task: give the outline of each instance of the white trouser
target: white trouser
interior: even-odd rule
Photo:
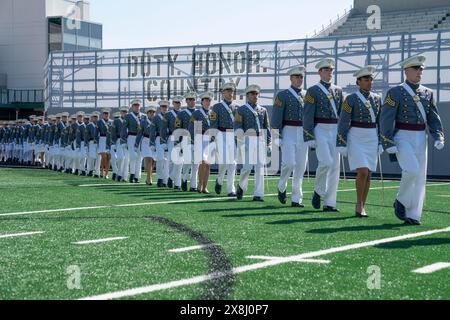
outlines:
[[[190,152],[191,155],[189,160],[188,158],[190,157],[184,158],[184,163],[182,169],[182,180],[185,181],[190,180],[190,187],[195,189],[198,187],[198,183],[197,176],[198,178],[199,165],[197,164],[193,164],[194,158],[194,156],[193,145],[190,145],[183,151]]]
[[[88,173],[92,172],[94,171],[96,167],[97,153],[97,145],[94,141],[90,141],[89,144],[87,162],[87,169]]]
[[[254,196],[259,197],[264,197],[264,186],[265,166],[266,156],[267,150],[265,145],[266,143],[263,136],[258,137],[245,137],[245,143],[239,147],[241,151],[241,157],[244,163],[240,173],[239,185],[244,192],[246,192],[248,187],[248,180],[252,169],[254,170],[255,184],[254,192]]]
[[[282,144],[281,148],[282,152],[282,163],[280,179],[278,189],[282,192],[286,192],[289,177],[293,174],[292,189],[292,203],[302,203],[303,199],[302,183],[307,164],[308,156],[308,146],[305,144],[303,136],[303,127],[285,126],[283,129]]]
[[[110,155],[111,153],[111,166],[113,174],[119,174],[118,166],[117,149],[117,143],[115,143],[111,145]]]
[[[421,220],[426,190],[427,166],[427,150],[428,146],[427,135],[425,131],[413,131],[399,130],[394,138],[397,145],[398,151],[397,157],[402,171],[402,176],[399,190],[397,198],[406,208],[406,217],[419,221]]]
[[[129,158],[128,151],[126,145],[122,145],[119,139],[116,145],[117,147],[117,164],[119,172],[118,175],[124,179],[127,179],[129,172]]]
[[[77,149],[78,154],[78,162],[77,169],[82,172],[85,172],[86,170],[86,166],[87,150],[85,144],[84,146],[84,142],[81,142],[81,145],[79,149]]]
[[[316,171],[315,192],[324,198],[324,202],[325,206],[336,207],[340,170],[340,156],[336,149],[337,129],[337,124],[317,124],[317,125],[314,131],[317,146],[316,151],[318,162],[318,166]]]
[[[134,174],[135,178],[140,179],[142,172],[141,168],[142,162],[142,158],[140,152],[136,152],[135,149],[136,136],[128,136],[127,140],[127,144],[129,160],[129,166],[130,174]],[[126,175],[124,178],[126,179]]]
[[[161,144],[160,137],[156,137],[156,166],[157,176],[158,180],[163,180],[163,184],[167,184],[169,176],[169,163],[167,157],[167,152],[165,151],[166,145],[167,144]]]
[[[183,158],[181,154],[180,156],[179,148],[175,146],[173,140],[172,142],[173,137],[172,136],[169,138],[168,147],[168,155],[170,162],[172,165],[170,169],[170,177],[172,180],[174,184],[174,186],[179,187],[181,186],[182,173],[183,165]]]
[[[217,180],[220,185],[223,185],[224,179],[227,174],[227,192],[228,194],[236,192],[235,187],[236,163],[236,151],[235,136],[233,131],[229,132],[218,132],[216,139],[216,153],[218,166],[219,168]]]

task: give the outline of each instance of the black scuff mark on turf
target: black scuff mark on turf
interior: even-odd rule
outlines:
[[[209,273],[216,276],[214,278],[206,282],[204,286],[204,290],[200,298],[202,300],[226,300],[231,292],[235,281],[235,277],[232,270],[233,268],[224,250],[218,245],[201,233],[167,218],[154,216],[151,216],[146,218],[148,219],[167,226],[179,232],[187,235],[199,243],[198,244],[204,246],[203,251],[208,255]]]

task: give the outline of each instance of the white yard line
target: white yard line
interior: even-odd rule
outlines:
[[[25,236],[29,236],[38,234],[42,234],[45,232],[41,231],[37,231],[39,232],[30,232],[22,233],[12,234],[0,235],[0,239],[7,238],[20,237]]]
[[[439,262],[439,263],[432,264],[412,271],[414,273],[425,274],[429,274],[445,269],[450,268],[450,263],[443,262]]]
[[[294,256],[287,257],[239,267],[233,269],[231,273],[237,274],[292,262],[296,262],[300,259],[309,259],[331,254],[364,248],[371,247],[382,244],[405,240],[414,238],[427,236],[440,233],[450,232],[450,227],[443,229],[439,229],[423,232],[410,234],[377,240],[353,244],[312,252],[305,253]],[[80,300],[108,300],[134,296],[163,290],[201,283],[213,279],[224,277],[227,275],[220,273],[215,273],[213,274],[208,274],[161,284],[156,284],[138,288],[108,293],[84,298]]]
[[[329,260],[313,259],[298,259],[294,261],[297,262],[311,263],[322,264],[329,264],[330,262]],[[247,259],[264,260],[268,261],[269,260],[276,260],[283,259],[283,257],[278,257],[260,256],[248,256]]]
[[[196,245],[198,246],[184,247],[186,248],[172,249],[168,251],[171,253],[180,253],[192,251],[198,250],[207,247],[206,245]]]
[[[129,187],[139,185],[146,185],[143,182],[138,184],[124,183],[116,183],[92,184],[83,184],[77,186],[79,187],[98,187],[105,186],[124,187]],[[277,177],[265,177],[265,180],[269,180],[270,181],[274,180],[278,180],[281,178]],[[396,182],[400,182],[397,180],[384,180],[385,183]],[[217,180],[215,179],[210,179],[209,182],[214,182]],[[250,176],[249,181],[254,181],[255,179],[251,177]],[[289,181],[292,180],[292,176],[291,178],[290,176]]]
[[[111,237],[113,238],[108,238],[93,240],[81,241],[77,242],[73,242],[73,244],[79,245],[94,244],[107,242],[121,240],[128,239],[128,237]]]
[[[68,208],[58,209],[44,210],[34,211],[18,212],[6,213],[0,214],[0,217],[11,216],[16,216],[43,213],[69,212],[74,211],[81,211],[99,209],[110,209],[115,208],[134,207],[155,205],[172,204],[195,203],[199,202],[203,203],[212,202],[225,201],[231,199],[224,197],[219,197],[215,198],[202,198],[186,200],[159,201],[153,202],[135,203],[112,205],[96,206],[86,207]],[[426,187],[443,186],[450,185],[450,183],[443,183],[441,184],[430,184]],[[338,190],[338,192],[352,192],[357,190],[355,189],[345,189],[341,190]],[[392,189],[397,189],[399,186],[394,186],[390,187],[384,187],[385,190]],[[382,186],[369,189],[372,190],[383,190]],[[264,197],[274,197],[278,196],[278,194],[269,194]],[[312,191],[305,191],[304,194],[308,194],[312,193]],[[247,195],[249,196],[244,196],[244,198],[253,198],[253,196]]]

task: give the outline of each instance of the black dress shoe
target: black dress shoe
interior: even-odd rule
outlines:
[[[221,186],[218,182],[218,180],[216,180],[215,189],[216,194],[220,195],[222,190],[222,184]]]
[[[77,170],[79,169],[75,170],[74,175],[77,175],[78,177],[79,173],[79,170]]]
[[[253,199],[254,202],[264,202],[264,199],[261,197],[256,197],[256,195]]]
[[[168,188],[168,185],[163,183],[162,186],[162,188]]]
[[[118,176],[114,173],[113,172],[112,179],[114,181],[115,181],[117,177]]]
[[[321,199],[320,195],[318,195],[315,191],[312,199],[312,205],[314,209],[319,210],[321,206]]]
[[[291,207],[300,208],[305,208],[305,205],[301,203],[302,204],[292,202]]]
[[[140,180],[138,178],[134,178],[133,181],[133,183],[138,184],[140,183]]]
[[[150,183],[146,181],[146,185],[152,186],[154,184],[150,182]]]
[[[84,171],[82,171],[80,175],[81,176],[86,176],[86,172]]]
[[[95,180],[96,179],[100,178],[100,176],[98,175],[94,175]]]
[[[236,197],[236,193],[232,192],[233,193],[230,193],[226,196],[230,197],[234,197],[232,198]]]
[[[187,181],[182,181],[182,183],[181,188],[183,192],[187,192]]]
[[[123,179],[121,176],[117,176],[117,182],[121,182]]]
[[[242,200],[243,198],[244,191],[243,190],[240,186],[239,184],[237,190],[236,194],[237,200]]]
[[[393,208],[394,206],[394,212],[397,218],[402,221],[406,221],[406,209],[405,207],[402,203],[397,200],[394,203]]]
[[[286,204],[287,200],[287,193],[285,189],[285,192],[282,192],[278,190],[278,199],[281,204]]]
[[[129,183],[134,183],[135,175],[133,174],[131,174],[129,179]]]
[[[158,179],[157,183],[157,187],[160,188],[162,188],[163,182],[163,180],[162,179]]]
[[[405,224],[409,225],[413,225],[417,226],[421,225],[421,222],[414,219],[409,218],[405,218]]]
[[[93,173],[94,172],[90,171],[87,176],[89,177],[93,177]]]
[[[340,212],[340,210],[336,208],[329,206],[324,206],[323,211],[324,212]]]
[[[169,188],[173,188],[173,182],[171,178],[169,178],[167,183],[167,187]]]
[[[198,192],[198,189],[196,188],[190,188],[189,192]]]
[[[174,190],[181,190],[181,187],[177,186],[176,187],[175,185]]]

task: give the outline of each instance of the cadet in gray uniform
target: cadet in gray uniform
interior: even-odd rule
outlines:
[[[84,114],[83,117],[83,122],[78,126],[76,134],[76,148],[78,156],[78,169],[80,173],[81,176],[85,176],[87,175],[86,171],[87,151],[87,145],[90,143],[84,139],[87,137],[86,133],[87,125],[89,124],[89,120],[91,116],[88,114]]]
[[[91,116],[91,120],[86,127],[85,134],[85,143],[87,150],[87,168],[88,176],[96,178],[100,178],[96,171],[94,175],[94,171],[96,168],[96,163],[98,159],[98,152],[97,154],[98,148],[99,135],[98,126],[98,119],[101,113],[97,112],[93,112]]]
[[[270,125],[267,110],[257,104],[258,99],[261,89],[258,85],[250,85],[245,91],[247,99],[247,103],[238,109],[235,118],[235,128],[238,141],[238,147],[242,156],[243,162],[243,167],[240,173],[240,179],[237,190],[237,199],[242,200],[243,196],[247,189],[248,185],[248,179],[253,168],[254,169],[255,181],[254,196],[253,201],[264,202],[264,181],[267,149],[271,144],[271,140]]]
[[[99,120],[98,124],[99,136],[100,134],[99,142],[99,146],[98,153],[100,157],[99,165],[98,170],[101,178],[108,179],[108,176],[111,164],[110,145],[110,133],[112,124],[112,120],[109,119],[110,111],[106,109],[102,109],[102,119]]]
[[[137,137],[135,145],[140,151],[144,160],[144,166],[147,173],[146,184],[152,186],[153,184],[152,175],[153,177],[153,170],[154,160],[156,157],[156,149],[155,144],[150,142],[151,132],[152,126],[157,109],[156,106],[150,106],[145,109],[146,115],[141,118],[141,126],[139,131]],[[152,127],[155,129],[155,126]]]
[[[167,125],[169,133],[168,142],[167,140],[168,149],[169,171],[169,178],[167,184],[168,188],[174,188],[177,190],[181,190],[181,182],[182,164],[173,162],[173,158],[176,156],[172,154],[174,150],[175,146],[175,142],[173,136],[173,134],[176,129],[176,120],[178,115],[181,110],[181,104],[183,97],[179,96],[175,96],[172,100],[173,105],[173,109],[168,112],[165,117],[167,121]]]
[[[128,113],[128,107],[120,107],[120,116],[115,118],[112,125],[110,137],[112,146],[111,151],[111,161],[113,172],[112,179],[120,182],[125,181],[123,178],[123,174],[125,170],[125,166],[129,166],[127,160],[125,157],[124,152],[121,146],[121,140],[120,138],[122,130],[124,118]]]
[[[308,160],[308,146],[304,143],[303,130],[303,119],[304,99],[307,91],[302,90],[305,66],[298,66],[288,70],[287,74],[290,76],[291,86],[289,89],[280,92],[275,99],[271,121],[272,128],[279,130],[281,148],[282,152],[282,163],[280,179],[278,187],[278,199],[282,204],[286,204],[287,200],[287,186],[289,178],[293,173],[292,188],[292,199],[291,206],[303,208],[303,200],[302,183]]]
[[[347,157],[350,165],[350,170],[357,172],[356,183],[356,187],[357,199],[355,213],[356,217],[369,217],[365,209],[367,196],[370,189],[371,175],[377,168],[377,161],[383,150],[380,144],[378,129],[379,114],[381,107],[381,96],[371,92],[375,68],[372,66],[367,66],[357,71],[354,75],[357,79],[358,91],[346,97],[341,114],[338,126],[337,149],[340,154]]]
[[[132,109],[130,113],[125,116],[122,128],[121,137],[121,146],[124,152],[125,157],[129,159],[129,169],[126,165],[123,175],[124,180],[128,177],[128,172],[130,172],[129,183],[138,183],[141,176],[141,166],[142,160],[141,155],[139,151],[135,145],[137,134],[140,129],[140,123],[142,115],[140,112],[141,104],[141,100],[133,100],[131,103]]]
[[[166,188],[167,186],[169,175],[169,163],[167,155],[168,149],[167,144],[168,134],[168,130],[166,116],[168,110],[169,102],[164,100],[159,102],[160,108],[160,113],[156,115],[151,126],[155,125],[155,130],[151,130],[155,135],[151,136],[150,138],[152,142],[154,141],[156,149],[156,169],[158,181],[156,185],[160,188]]]
[[[396,217],[410,225],[420,225],[424,201],[427,172],[427,154],[428,142],[426,131],[427,126],[430,134],[435,142],[433,146],[439,150],[444,149],[444,133],[442,123],[439,116],[435,98],[432,90],[420,84],[426,59],[424,55],[410,57],[401,63],[406,76],[406,82],[389,90],[381,111],[380,124],[381,138],[383,146],[388,153],[396,156],[402,170],[402,177],[397,197],[394,205]]]
[[[190,173],[190,192],[197,192],[197,185],[198,165],[194,164],[193,159],[193,153],[192,146],[193,140],[191,143],[187,145],[186,150],[183,150],[183,160],[184,162],[182,172],[182,181],[181,185],[182,191],[187,192],[187,181]],[[196,93],[192,92],[188,92],[185,97],[187,105],[187,108],[178,113],[176,123],[176,129],[182,129],[188,132],[189,128],[189,124],[193,114],[196,109],[196,101],[197,97]],[[189,152],[190,156],[186,154]]]
[[[304,139],[310,148],[316,148],[316,153],[318,161],[318,166],[316,170],[315,192],[312,200],[312,204],[315,209],[320,209],[321,205],[321,197],[324,197],[324,212],[340,212],[336,208],[340,169],[340,156],[336,149],[337,127],[342,101],[343,103],[342,89],[336,86],[331,83],[335,64],[333,59],[322,59],[316,66],[321,79],[319,83],[309,88],[306,95],[303,120],[304,130]]]
[[[218,175],[215,186],[215,190],[216,194],[221,194],[222,190],[222,186],[226,175],[227,175],[227,191],[228,197],[236,197],[235,181],[236,169],[236,148],[234,132],[234,126],[235,114],[238,106],[233,103],[233,99],[236,88],[233,83],[225,83],[222,88],[223,101],[214,105],[211,112],[211,128],[218,131],[215,141],[216,145],[216,153],[217,163],[219,168]]]
[[[211,124],[210,113],[210,107],[213,94],[209,92],[207,92],[200,95],[201,103],[201,108],[194,111],[190,122],[189,129],[191,136],[191,138],[194,142],[194,163],[199,164],[198,181],[199,186],[198,193],[209,194],[207,187],[210,173],[210,162],[214,155],[212,153],[210,142],[212,137],[207,134]]]

